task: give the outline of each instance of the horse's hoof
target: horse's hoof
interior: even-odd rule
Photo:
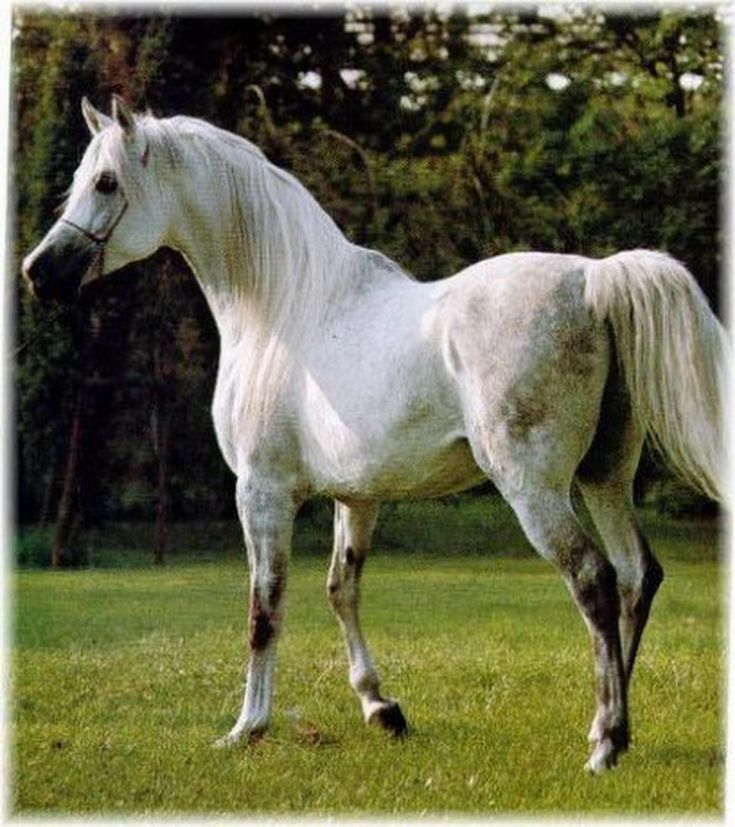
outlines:
[[[246,729],[240,730],[234,730],[222,737],[217,739],[211,746],[215,749],[226,749],[231,748],[243,743],[253,744],[261,739],[265,733],[265,727],[251,730]]]
[[[614,746],[612,740],[608,737],[598,743],[584,767],[587,772],[594,775],[598,775],[616,766],[620,750]]]
[[[237,737],[233,737],[232,734],[228,734],[217,739],[211,744],[213,749],[221,750],[229,748],[234,746],[241,740]]]
[[[368,719],[368,724],[379,726],[394,737],[403,737],[407,735],[408,731],[408,724],[398,704],[394,701],[387,701],[373,712]]]

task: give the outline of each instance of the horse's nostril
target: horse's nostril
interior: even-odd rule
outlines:
[[[42,300],[50,297],[54,290],[53,288],[56,280],[54,276],[54,265],[46,251],[34,251],[23,260],[21,268],[22,277],[34,297]]]
[[[98,255],[98,245],[92,243],[77,231],[63,224],[57,224],[37,248],[27,255],[21,265],[22,274],[33,295],[41,300],[55,299],[68,302],[74,300],[78,294],[81,279],[96,259]]]
[[[32,255],[25,258],[22,265],[22,276],[34,295],[38,295],[38,289],[44,280],[44,270],[43,263],[39,261],[39,257],[33,257]]]

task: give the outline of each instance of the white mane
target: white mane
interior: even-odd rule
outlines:
[[[210,256],[217,261],[216,285],[208,284],[206,275],[197,273],[205,292],[213,287],[233,308],[216,320],[229,345],[242,348],[242,359],[232,362],[231,370],[249,371],[248,381],[237,384],[245,390],[240,406],[247,416],[265,415],[290,376],[307,337],[322,324],[331,307],[353,288],[357,279],[385,276],[408,278],[407,274],[386,256],[350,243],[329,215],[295,177],[271,163],[260,149],[245,139],[197,119],[179,116],[163,120],[144,115],[137,120],[142,140],[148,145],[152,164],[162,163],[178,176],[195,174],[205,181],[217,180],[218,242]],[[96,151],[103,152],[124,189],[133,199],[140,186],[140,171],[128,163],[121,131],[112,126],[108,141]]]

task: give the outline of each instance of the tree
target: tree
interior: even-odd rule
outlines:
[[[15,12],[14,57],[18,256],[34,245],[48,226],[88,137],[77,107],[83,93],[104,109],[113,90],[160,116],[189,113],[245,135],[304,182],[352,240],[383,250],[421,279],[437,279],[491,254],[530,248],[599,255],[635,245],[667,249],[690,266],[716,307],[719,281],[720,120],[723,80],[719,22],[714,14],[682,11],[633,15],[604,14],[590,8],[450,13],[428,7],[418,10],[353,8],[307,17],[271,7],[238,16]],[[229,473],[218,452],[208,417],[219,341],[207,307],[186,265],[177,256],[163,254],[99,285],[81,311],[43,310],[18,291],[18,340],[28,342],[17,363],[19,517],[32,522],[70,502],[71,526],[109,519],[158,519],[155,548],[165,548],[165,520],[234,515]],[[71,330],[88,330],[95,319],[95,336],[72,337]]]
[[[83,25],[78,19],[44,16],[23,20],[30,48],[21,52],[16,65],[16,105],[20,127],[33,123],[35,141],[18,143],[16,174],[19,215],[18,227],[20,247],[24,247],[50,222],[59,197],[73,168],[80,139],[80,128],[72,114],[76,114],[80,88],[94,73],[94,59],[85,40]],[[28,475],[30,468],[43,469],[38,476],[44,480],[45,492],[35,491],[35,500],[50,501],[56,482],[54,474],[43,473],[64,467],[63,504],[70,501],[77,464],[81,401],[74,382],[70,381],[73,348],[70,333],[77,312],[54,309],[50,311],[31,303],[26,292],[20,292],[18,298],[18,331],[20,341],[33,341],[33,347],[23,348],[16,372],[20,450],[21,483],[28,485],[35,474]],[[69,462],[60,462],[68,447]],[[22,498],[19,512],[24,513]]]

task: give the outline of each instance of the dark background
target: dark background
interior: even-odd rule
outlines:
[[[160,116],[193,114],[246,136],[302,180],[353,241],[381,249],[422,280],[439,279],[491,254],[531,249],[601,255],[637,246],[667,250],[690,267],[717,310],[720,260],[720,125],[723,84],[721,30],[713,13],[665,12],[630,17],[589,9],[550,17],[529,10],[471,17],[463,10],[441,15],[425,7],[417,13],[364,8],[311,16],[269,11],[211,16],[188,14],[51,13],[17,8],[13,20],[14,154],[11,173],[17,211],[17,238],[11,277],[17,279],[18,263],[48,229],[89,139],[79,109],[82,94],[106,112],[112,91]],[[74,309],[37,307],[18,281],[15,383],[19,561],[73,566],[84,562],[83,532],[129,523],[151,524],[150,544],[159,563],[169,546],[172,523],[198,525],[234,519],[233,481],[217,450],[209,415],[218,351],[216,331],[194,279],[174,253],[166,251],[107,280]],[[647,453],[638,482],[638,497],[677,513],[710,513],[713,505],[679,487]],[[327,510],[320,504],[307,508],[301,519],[328,524]]]

